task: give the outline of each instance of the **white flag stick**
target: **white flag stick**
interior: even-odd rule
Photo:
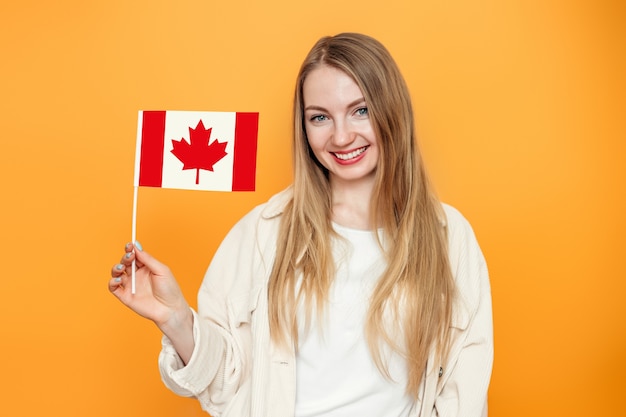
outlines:
[[[132,219],[132,230],[131,235],[133,246],[136,241],[136,224],[137,210],[137,206],[138,186],[134,186],[133,200]],[[136,281],[136,266],[135,259],[133,259],[132,266],[131,271],[132,269],[132,276],[131,293],[135,295]]]

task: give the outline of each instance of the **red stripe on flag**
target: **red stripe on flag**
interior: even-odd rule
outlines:
[[[255,191],[255,186],[256,157],[257,149],[257,141],[258,123],[259,113],[236,113],[235,140],[233,162],[233,168],[232,191]]]
[[[140,162],[139,181],[139,186],[161,187],[162,183],[163,156],[166,111],[144,111],[143,114]]]

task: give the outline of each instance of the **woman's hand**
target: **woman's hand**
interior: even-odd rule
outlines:
[[[128,243],[125,247],[125,253],[120,262],[112,267],[111,273],[112,277],[108,285],[109,289],[122,303],[141,316],[153,321],[170,340],[185,363],[189,360],[193,349],[193,316],[188,304],[178,284],[168,267],[160,262],[144,251],[139,243],[132,244]],[[135,294],[131,294],[132,266],[135,259]]]

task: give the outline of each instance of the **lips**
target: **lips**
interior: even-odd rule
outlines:
[[[369,146],[363,146],[365,147],[358,148],[358,149],[347,152],[332,152],[332,153],[335,157],[341,161],[346,162],[348,162],[357,158],[365,152]]]

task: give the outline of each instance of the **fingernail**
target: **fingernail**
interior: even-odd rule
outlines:
[[[143,251],[142,245],[137,241],[135,241],[135,246],[138,250]]]
[[[131,244],[129,241],[125,246],[126,249],[129,249],[131,245]]]
[[[125,258],[127,258],[127,259],[131,257],[132,254],[129,252],[125,254]]]
[[[114,267],[118,270],[122,270],[124,269],[124,265],[120,264],[118,264]]]
[[[121,277],[116,277],[114,280],[114,282],[121,282],[122,278],[121,280]]]

